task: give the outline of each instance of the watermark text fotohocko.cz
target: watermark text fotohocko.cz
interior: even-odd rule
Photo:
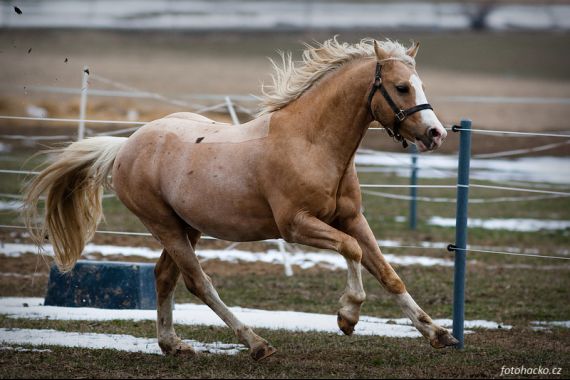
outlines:
[[[562,368],[558,367],[541,367],[543,366],[535,367],[526,367],[523,365],[519,367],[511,367],[501,366],[501,372],[500,376],[511,375],[562,375]]]

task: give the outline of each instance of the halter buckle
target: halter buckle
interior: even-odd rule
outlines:
[[[403,122],[405,120],[406,116],[406,115],[404,111],[405,110],[401,110],[395,114],[396,117],[399,122]]]

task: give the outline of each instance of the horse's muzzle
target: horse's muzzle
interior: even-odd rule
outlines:
[[[423,136],[417,137],[415,142],[420,152],[431,151],[435,150],[440,147],[447,136],[447,131],[442,127],[430,127]]]

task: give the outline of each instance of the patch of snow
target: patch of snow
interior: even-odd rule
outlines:
[[[48,116],[48,112],[45,108],[38,106],[36,106],[31,104],[26,107],[27,116],[37,118],[47,118]]]
[[[532,322],[531,323],[532,327],[531,328],[535,330],[546,330],[551,328],[552,327],[566,328],[570,328],[570,321],[534,321]]]
[[[74,308],[47,306],[42,306],[43,298],[23,298],[9,297],[0,299],[0,313],[12,318],[16,318],[60,320],[83,320],[94,321],[127,320],[136,321],[156,319],[156,312],[152,310],[116,310],[89,308]],[[238,318],[252,327],[272,329],[280,329],[292,331],[310,331],[341,334],[337,324],[336,315],[331,315],[289,311],[273,311],[236,307],[229,308]],[[359,335],[380,336],[410,338],[420,337],[421,335],[406,318],[393,319],[362,316],[355,330],[355,334]],[[184,325],[194,325],[225,326],[224,322],[206,305],[188,304],[176,304],[174,312],[174,323]],[[466,321],[466,327],[474,328],[498,329],[499,324],[489,321]],[[445,326],[451,326],[452,322],[448,318],[435,321]],[[510,328],[510,326],[501,326],[501,328]]]
[[[551,220],[529,219],[516,218],[508,219],[484,219],[468,218],[468,226],[472,228],[479,228],[495,230],[499,229],[504,230],[524,232],[533,232],[543,230],[562,230],[570,228],[570,221],[564,220]],[[428,224],[445,227],[455,227],[456,222],[456,218],[446,218],[434,216],[429,219]]]
[[[220,250],[201,250],[196,251],[198,258],[204,261],[216,259],[228,262],[259,262],[283,265],[284,256],[280,250],[270,249],[265,252],[252,252],[234,249]],[[290,265],[296,265],[304,269],[320,266],[331,269],[347,269],[346,260],[339,254],[335,253],[313,252],[296,252],[287,254],[287,259]],[[82,255],[99,253],[105,256],[115,255],[130,256],[138,256],[153,259],[159,259],[162,250],[155,250],[144,247],[135,247],[87,244]],[[406,266],[410,265],[433,266],[453,266],[453,260],[420,256],[409,256],[389,254],[384,254],[387,260],[393,264]],[[5,243],[0,245],[0,254],[12,257],[17,257],[26,252],[38,253],[38,248],[32,244]],[[53,256],[53,246],[46,244],[42,253]]]
[[[7,344],[26,344],[36,346],[56,346],[93,349],[111,349],[129,352],[137,352],[149,354],[162,354],[156,339],[135,337],[130,335],[114,334],[106,334],[67,332],[45,329],[12,329],[0,328],[0,342]],[[196,351],[209,353],[234,355],[246,349],[242,344],[226,344],[218,342],[210,343],[203,343],[191,340],[183,340],[192,346]]]
[[[29,352],[48,353],[53,351],[49,349],[30,349],[22,347],[0,346],[0,351],[6,351],[25,352]]]

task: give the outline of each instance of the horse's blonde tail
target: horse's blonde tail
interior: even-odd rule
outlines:
[[[108,178],[119,150],[127,138],[117,137],[95,137],[72,143],[63,149],[50,150],[44,153],[56,153],[55,160],[26,186],[24,197],[24,219],[30,234],[36,243],[41,246],[47,236],[53,246],[56,264],[61,271],[66,272],[71,270],[80,256],[86,243],[92,238],[102,217],[102,203],[103,187],[112,187]],[[44,223],[38,223],[38,204],[40,196],[46,192]]]

